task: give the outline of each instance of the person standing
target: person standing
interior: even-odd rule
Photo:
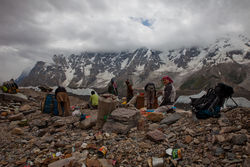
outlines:
[[[63,113],[64,115],[65,116],[70,116],[70,101],[67,93],[65,88],[63,87],[57,86],[59,87],[55,90],[55,94],[58,104],[58,108],[59,116],[63,116]],[[64,110],[64,113],[63,112]]]
[[[112,78],[108,86],[108,91],[109,93],[114,95],[117,96],[118,96],[118,91],[116,81],[115,83],[114,78]]]
[[[126,100],[127,98],[127,103],[132,99],[134,95],[133,94],[133,90],[132,85],[127,78],[126,82],[127,88],[127,95]]]

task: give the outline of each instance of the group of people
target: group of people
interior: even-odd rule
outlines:
[[[18,86],[14,80],[15,79],[11,79],[11,80],[4,82],[2,86],[1,87],[2,91],[5,93],[9,93],[13,94],[18,93],[19,89],[18,91]]]
[[[161,112],[169,111],[172,107],[175,101],[176,93],[175,88],[173,84],[173,80],[168,76],[164,76],[161,80],[164,86],[164,87],[163,91],[161,91],[157,92],[154,83],[147,83],[145,87],[144,86],[145,94],[143,95],[144,101],[144,106],[148,109],[157,109],[154,111]],[[126,101],[127,99],[127,104],[131,104],[135,105],[137,104],[139,95],[134,95],[134,91],[132,87],[132,83],[127,79],[125,82],[127,87],[127,94]],[[113,78],[111,80],[108,86],[108,92],[117,96],[118,96],[118,94],[117,85]],[[158,98],[159,96],[163,96],[160,102],[158,104]]]
[[[145,93],[143,97],[144,99],[143,104],[144,102],[144,106],[148,109],[155,109],[156,112],[165,112],[169,111],[174,103],[176,94],[175,89],[173,85],[173,81],[169,76],[165,76],[162,78],[162,82],[164,86],[164,87],[163,91],[157,92],[154,83],[149,83],[144,87]],[[58,86],[58,87],[55,91],[55,97],[57,101],[58,105],[58,111],[60,116],[64,115],[66,116],[70,115],[70,101],[67,93],[65,88],[60,86]],[[127,104],[136,105],[137,100],[139,95],[134,95],[134,91],[132,85],[132,84],[128,79],[125,81],[127,88],[127,93],[126,100]],[[98,98],[99,98],[95,91],[91,91],[91,94],[89,100],[88,107],[91,109],[97,109],[98,107]],[[108,86],[108,93],[118,96],[118,92],[117,85],[114,79],[111,79],[111,80]],[[159,104],[158,102],[158,97],[162,95],[162,99]]]

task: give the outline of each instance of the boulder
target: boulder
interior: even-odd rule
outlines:
[[[115,110],[111,113],[110,118],[116,121],[121,122],[134,122],[139,120],[140,116],[140,112],[136,110],[134,110],[123,108],[119,108]]]
[[[111,121],[113,120],[109,120],[104,124],[103,129],[104,131],[116,133],[120,134],[124,134],[128,133],[129,130],[133,127],[135,126],[131,125],[127,125],[119,122]]]
[[[85,118],[87,119],[81,121],[79,124],[79,128],[83,129],[87,129],[92,127],[95,126],[95,125],[97,121],[97,114],[98,113],[94,114],[89,118]]]
[[[41,129],[48,127],[48,121],[44,119],[35,119],[37,120],[33,120],[31,124],[32,126],[36,126]]]
[[[111,163],[106,159],[98,159],[98,160],[100,163],[102,167],[113,167],[112,163]]]
[[[160,124],[165,124],[169,125],[174,123],[180,119],[182,117],[181,114],[175,113],[172,114],[161,121]]]
[[[152,131],[159,128],[159,124],[153,123],[154,124],[150,124],[148,128],[148,130]]]
[[[11,133],[16,135],[20,135],[24,134],[23,130],[20,128],[14,128],[11,132]]]
[[[111,113],[111,114],[107,121],[105,123],[103,127],[103,129],[104,131],[113,132],[121,134],[126,134],[131,128],[136,127],[141,116],[139,111],[135,110],[128,109],[124,108],[119,108],[115,110]]]
[[[31,106],[27,104],[23,105],[19,108],[20,113],[21,112],[31,110]]]
[[[32,114],[30,113],[34,113],[38,110],[33,109],[35,110],[29,110],[21,112],[25,115]]]
[[[71,158],[62,159],[55,162],[49,164],[48,167],[64,167],[69,165],[74,162],[72,161],[75,161],[75,158],[73,157],[69,157]]]
[[[149,116],[148,114],[147,119],[153,122],[159,122],[164,118],[163,113],[157,112],[151,112],[153,113],[149,113]]]
[[[20,114],[17,114],[9,116],[8,120],[9,119],[11,121],[22,120],[24,116],[22,113],[18,113]]]
[[[244,145],[247,141],[247,136],[244,134],[240,134],[238,135],[234,135],[232,138],[232,143],[238,145]]]
[[[155,129],[157,130],[151,131],[150,130],[147,134],[147,137],[151,139],[152,140],[158,142],[156,141],[161,141],[165,139],[166,138],[165,134],[161,132],[162,131]]]

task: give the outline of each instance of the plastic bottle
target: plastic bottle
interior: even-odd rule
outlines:
[[[174,149],[170,148],[166,150],[166,154],[172,157],[172,159],[177,160],[181,159],[182,158],[181,155],[181,149]]]

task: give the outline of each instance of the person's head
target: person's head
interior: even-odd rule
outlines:
[[[164,76],[162,79],[163,84],[166,85],[170,83],[173,83],[173,80],[168,76]]]
[[[114,82],[114,78],[112,78],[111,81],[112,85]]]
[[[95,91],[91,91],[91,94],[94,95],[95,93]]]

